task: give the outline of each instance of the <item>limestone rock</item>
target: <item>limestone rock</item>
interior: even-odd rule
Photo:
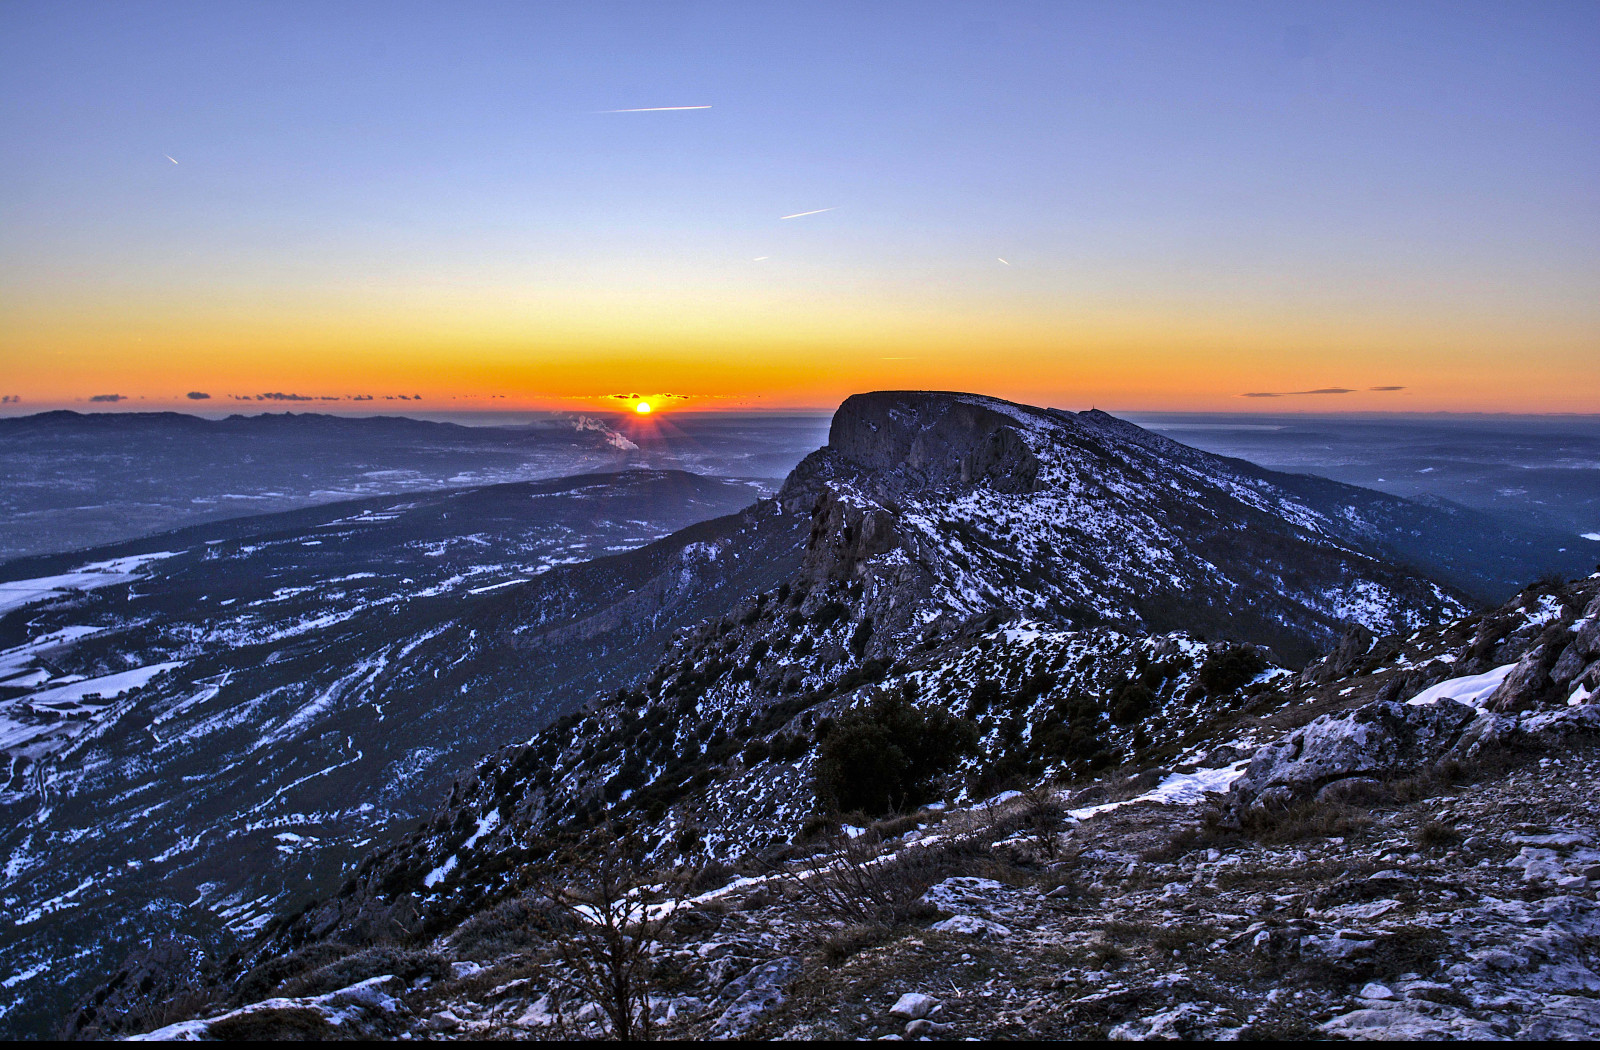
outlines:
[[[733,999],[713,1024],[709,1033],[712,1038],[729,1039],[741,1036],[784,1000],[785,991],[802,970],[799,957],[786,956],[760,966],[724,987],[719,999]]]
[[[927,1017],[940,1005],[938,999],[919,992],[909,992],[901,996],[890,1010],[892,1016],[913,1020]]]
[[[1287,804],[1315,794],[1326,785],[1352,777],[1413,769],[1442,757],[1477,716],[1473,708],[1450,700],[1441,700],[1433,704],[1416,706],[1389,702],[1372,703],[1337,716],[1322,716],[1278,743],[1261,749],[1227,795],[1224,808],[1235,820],[1247,810]]]

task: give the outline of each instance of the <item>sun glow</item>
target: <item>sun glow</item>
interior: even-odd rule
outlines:
[[[649,414],[652,410],[652,406],[646,401],[640,401],[635,408],[636,413],[643,415],[644,414]]]

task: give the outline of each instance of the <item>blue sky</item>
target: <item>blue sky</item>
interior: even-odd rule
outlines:
[[[845,339],[895,350],[911,331],[1000,332],[1030,370],[1047,343],[1116,390],[1084,331],[1148,361],[1124,386],[1131,393],[1171,366],[1157,343],[1197,331],[1222,359],[1245,346],[1225,388],[1245,386],[1276,345],[1285,388],[1378,384],[1379,347],[1437,371],[1441,345],[1461,345],[1480,386],[1452,396],[1481,402],[1497,383],[1488,359],[1517,340],[1552,377],[1596,348],[1600,271],[1600,4],[1063,3],[1033,4],[9,3],[0,11],[0,284],[14,337],[0,346],[19,365],[61,345],[56,372],[29,371],[30,394],[63,397],[145,341],[162,343],[180,373],[227,322],[332,356],[401,312],[423,347],[492,356],[527,347],[516,383],[539,385],[539,354],[594,353],[596,369],[638,367],[652,330],[673,346],[723,340],[794,371],[782,348],[797,337],[838,371]],[[279,381],[262,338],[230,345],[214,382]],[[1316,363],[1345,344],[1360,375],[1330,379]],[[462,397],[497,374],[487,362],[461,381]],[[709,110],[623,114],[608,109],[695,105]],[[948,348],[928,365],[941,378],[954,367]],[[1147,407],[1185,407],[1168,391]],[[878,377],[844,371],[841,388]]]

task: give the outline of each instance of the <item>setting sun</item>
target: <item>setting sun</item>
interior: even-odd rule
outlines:
[[[652,411],[652,407],[647,401],[641,401],[635,406],[635,411],[640,414],[647,414]]]

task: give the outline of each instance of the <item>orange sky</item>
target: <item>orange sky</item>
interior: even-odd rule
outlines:
[[[74,5],[12,0],[0,10],[0,413],[83,407],[230,409],[267,392],[317,399],[322,408],[394,408],[387,396],[429,411],[600,407],[615,393],[686,394],[677,409],[831,408],[850,393],[875,388],[965,389],[1037,404],[1127,410],[1600,412],[1600,5],[1227,3],[986,5],[980,26],[966,3],[537,5],[278,5],[102,3],[87,17]]]
[[[1594,411],[1600,408],[1600,358],[1587,324],[1487,317],[1277,316],[1266,310],[1231,313],[1193,308],[1119,310],[1037,301],[902,303],[839,298],[797,304],[772,295],[694,309],[668,303],[632,302],[621,292],[543,304],[479,294],[470,302],[377,295],[337,304],[221,302],[202,309],[165,300],[0,304],[1,394],[20,396],[11,410],[75,407],[93,394],[122,394],[125,408],[222,408],[230,396],[282,391],[314,397],[414,394],[428,410],[537,409],[600,405],[613,393],[688,394],[661,407],[702,409],[831,408],[851,392],[881,388],[963,389],[1060,407],[1236,411]],[[212,394],[210,405],[185,398],[189,390]],[[1350,389],[1339,396],[1295,393],[1328,388]]]

